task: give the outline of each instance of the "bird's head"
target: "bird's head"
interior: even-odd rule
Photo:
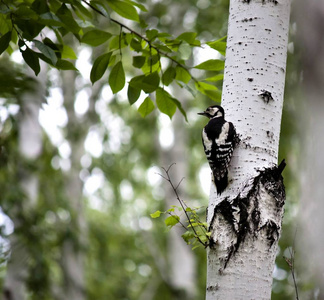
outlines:
[[[225,115],[224,110],[221,106],[217,105],[213,105],[215,106],[210,106],[203,112],[197,113],[200,115],[202,115],[208,117],[209,119],[218,118],[224,118]]]

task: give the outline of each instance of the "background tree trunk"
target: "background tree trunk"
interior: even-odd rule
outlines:
[[[280,171],[275,166],[277,162],[285,77],[290,9],[290,1],[247,1],[231,0],[230,9],[222,104],[225,109],[225,118],[234,124],[241,140],[234,153],[230,169],[232,173],[232,182],[221,196],[217,197],[214,185],[211,185],[210,200],[207,219],[210,224],[214,243],[208,251],[207,270],[207,288],[206,299],[254,299],[270,299],[272,282],[272,277],[281,225],[285,195]]]
[[[21,220],[22,216],[27,217],[33,214],[37,202],[38,192],[38,177],[31,170],[26,168],[26,164],[21,163],[18,169],[20,181],[16,183],[23,194],[21,199],[16,199],[14,206],[11,210],[10,218],[13,222],[15,229],[14,233],[9,236],[11,250],[10,259],[7,266],[7,271],[4,284],[3,295],[3,300],[20,300],[27,299],[27,286],[26,282],[29,276],[28,261],[30,258],[29,247],[23,237],[18,233],[25,220]],[[20,157],[24,160],[28,161],[32,164],[40,155],[42,151],[42,130],[38,120],[39,110],[45,94],[45,83],[47,68],[43,65],[41,75],[35,84],[34,90],[22,95],[19,116],[19,127],[18,144]],[[31,73],[30,76],[34,77]]]
[[[170,282],[173,286],[175,297],[174,299],[185,300],[196,299],[196,291],[197,283],[195,269],[196,271],[195,263],[196,265],[194,254],[190,247],[185,243],[181,235],[184,233],[184,228],[175,226],[169,233],[168,240],[168,251],[167,253],[169,266]],[[161,156],[162,166],[167,167],[172,163],[176,163],[172,168],[170,172],[173,184],[176,185],[189,173],[186,154],[187,145],[187,140],[186,131],[184,127],[184,120],[182,115],[176,114],[173,120],[172,125],[174,133],[174,144],[170,150],[161,150]],[[175,197],[174,192],[168,183],[166,181],[166,188],[167,210],[172,205],[181,206]],[[178,189],[178,193],[182,200],[187,201],[184,191],[186,190],[186,180],[183,180]],[[183,216],[182,220],[183,224],[187,224],[187,220]]]
[[[64,280],[63,292],[65,297],[72,300],[80,300],[85,299],[86,295],[85,290],[84,265],[85,249],[87,238],[87,225],[84,214],[83,203],[83,184],[80,178],[79,174],[81,170],[80,160],[84,152],[84,142],[88,128],[81,125],[81,121],[76,115],[74,108],[74,104],[76,95],[75,84],[76,72],[72,71],[66,71],[62,73],[62,88],[65,106],[68,115],[67,140],[71,148],[71,168],[66,174],[66,179],[65,193],[70,207],[71,221],[70,228],[67,228],[67,232],[71,232],[72,236],[68,233],[62,247],[62,251],[61,264],[63,272]]]
[[[323,129],[324,127],[324,104],[323,100],[324,74],[324,42],[323,38],[324,30],[323,26],[324,10],[324,2],[320,0],[309,1],[311,2],[298,1],[296,7],[296,18],[299,25],[297,30],[299,41],[302,46],[303,83],[304,91],[302,102],[299,108],[301,119],[301,131],[303,146],[301,157],[303,158],[298,166],[301,176],[301,190],[302,188],[300,215],[300,225],[297,231],[296,237],[296,241],[302,251],[297,257],[297,263],[302,265],[303,271],[299,276],[303,276],[305,281],[311,281],[319,288],[320,294],[317,299],[323,299],[324,279],[324,265],[323,254],[324,242],[323,235],[324,221],[323,217],[324,207],[323,197],[324,193],[323,177],[324,163],[323,155],[324,143]],[[314,295],[308,297],[311,299]],[[316,279],[313,279],[314,274]]]

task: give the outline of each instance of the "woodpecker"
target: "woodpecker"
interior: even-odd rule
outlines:
[[[232,123],[225,120],[225,113],[223,108],[217,104],[213,106],[209,106],[204,112],[197,113],[209,118],[209,122],[204,128],[202,132],[202,141],[207,159],[213,174],[214,182],[219,195],[225,190],[228,184],[228,169],[235,145],[236,135],[235,127]]]

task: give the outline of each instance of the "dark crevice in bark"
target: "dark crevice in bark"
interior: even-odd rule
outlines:
[[[269,250],[278,239],[280,234],[282,216],[282,209],[285,202],[285,190],[283,182],[283,178],[281,174],[286,164],[284,160],[279,164],[281,165],[259,171],[258,175],[244,187],[242,192],[232,200],[226,198],[215,207],[213,217],[211,221],[209,231],[217,231],[217,227],[221,219],[225,221],[234,234],[234,238],[231,245],[227,249],[227,255],[223,260],[223,269],[225,269],[231,257],[239,250],[240,246],[245,240],[248,235],[255,239],[262,237],[266,238]],[[211,248],[217,248],[217,240],[213,240],[210,244]],[[270,203],[259,203],[262,198],[271,199]],[[244,193],[247,187],[250,188],[248,192]]]

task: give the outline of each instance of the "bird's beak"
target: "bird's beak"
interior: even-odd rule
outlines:
[[[207,116],[207,112],[205,111],[203,112],[199,112],[198,114],[200,115]]]

